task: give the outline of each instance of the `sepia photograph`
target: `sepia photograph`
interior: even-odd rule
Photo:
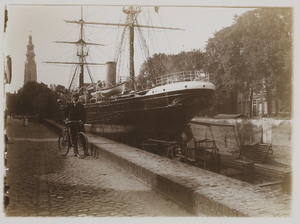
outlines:
[[[297,156],[297,108],[296,101],[297,43],[297,4],[293,1],[188,1],[61,1],[43,2],[26,0],[22,1],[5,1],[1,4],[3,31],[2,38],[3,110],[3,143],[1,155],[3,163],[3,177],[1,181],[3,189],[1,218],[6,223],[23,222],[36,223],[44,220],[48,223],[67,222],[156,222],[188,222],[215,221],[236,222],[251,222],[260,218],[269,218],[274,223],[292,223],[299,219],[297,188],[299,180],[295,178],[298,173]]]

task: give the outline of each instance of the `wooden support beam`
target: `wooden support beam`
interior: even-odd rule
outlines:
[[[255,186],[262,187],[270,186],[275,185],[281,184],[284,182],[282,181],[274,181],[276,182],[272,182],[260,184],[255,185]]]

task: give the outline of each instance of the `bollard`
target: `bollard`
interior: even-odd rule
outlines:
[[[23,127],[24,126],[24,122],[25,122],[24,116],[22,116],[21,119],[21,126]]]
[[[24,122],[24,126],[27,127],[28,127],[28,119],[25,115]]]

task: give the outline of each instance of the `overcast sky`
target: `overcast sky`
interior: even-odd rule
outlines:
[[[32,35],[35,55],[35,59],[37,66],[37,81],[47,84],[60,84],[67,87],[71,79],[73,70],[70,65],[47,64],[42,62],[51,61],[63,62],[68,61],[76,61],[76,45],[55,43],[54,41],[74,41],[78,40],[79,25],[73,24],[68,24],[63,20],[76,20],[80,19],[81,8],[79,5],[75,6],[51,5],[39,5],[19,4],[19,5],[7,5],[9,19],[7,25],[4,50],[6,55],[11,55],[13,66],[12,70],[13,74],[12,83],[6,86],[6,91],[12,92],[16,91],[22,87],[24,83],[24,72],[29,35]],[[173,5],[159,7],[159,12],[155,14],[154,7],[142,7],[143,13],[139,13],[143,24],[147,23],[156,26],[172,27],[183,29],[185,31],[157,30],[153,33],[151,29],[152,37],[147,32],[144,37],[149,44],[150,55],[157,53],[176,54],[182,51],[190,51],[193,49],[204,49],[206,44],[207,40],[213,36],[215,32],[231,25],[233,22],[234,15],[240,15],[248,10],[252,10],[255,8],[209,7],[201,7],[197,6],[189,7],[176,7]],[[109,26],[87,26],[85,30],[85,37],[87,42],[99,43],[107,45],[102,47],[90,47],[90,55],[91,62],[105,63],[113,59],[117,42],[118,31],[117,27]],[[122,14],[122,7],[118,6],[97,5],[97,6],[88,6],[83,7],[83,15],[85,21],[94,22],[105,22],[118,23]],[[135,56],[135,74],[138,75],[139,69],[145,59],[140,51],[140,45],[136,37],[135,47],[136,51]],[[95,80],[105,80],[105,66],[90,66]],[[86,82],[90,82],[89,78],[85,76]],[[123,70],[127,69],[126,63]]]

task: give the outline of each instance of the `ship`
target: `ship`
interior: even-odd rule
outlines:
[[[215,86],[209,80],[209,75],[201,71],[182,71],[170,74],[160,75],[156,77],[156,82],[149,87],[141,90],[137,90],[137,83],[135,82],[134,61],[134,29],[147,28],[147,26],[138,24],[137,16],[141,11],[141,7],[133,6],[125,6],[122,11],[127,15],[126,23],[122,24],[113,24],[83,21],[81,13],[81,19],[77,21],[65,21],[69,23],[76,23],[80,25],[81,34],[79,42],[74,42],[82,48],[81,52],[84,52],[83,48],[88,44],[83,37],[83,25],[87,24],[98,25],[117,25],[129,30],[129,41],[130,45],[129,50],[130,61],[129,78],[124,82],[116,83],[119,81],[116,77],[116,61],[108,61],[106,64],[106,81],[110,86],[99,85],[97,81],[88,86],[84,84],[83,77],[83,66],[89,65],[85,60],[85,55],[79,55],[79,69],[81,69],[79,81],[79,87],[77,91],[82,94],[81,98],[84,104],[86,115],[86,122],[85,126],[87,131],[96,134],[114,138],[125,136],[134,136],[141,139],[153,138],[160,139],[178,139],[186,125],[203,110],[209,108],[212,102]],[[176,28],[154,27],[160,29],[178,29]]]

